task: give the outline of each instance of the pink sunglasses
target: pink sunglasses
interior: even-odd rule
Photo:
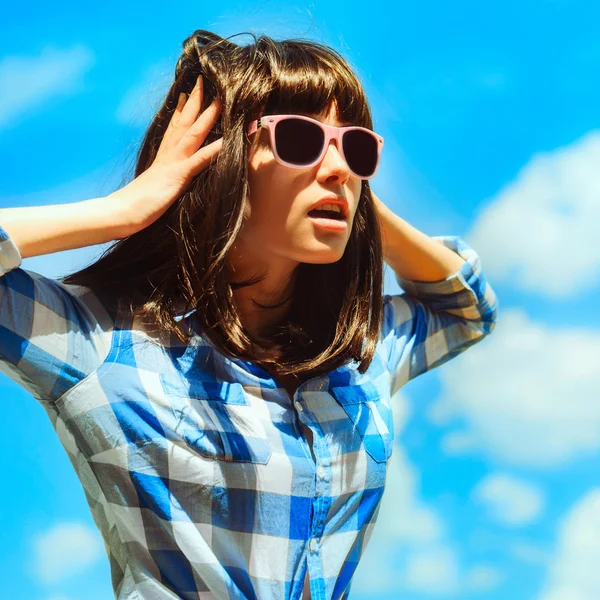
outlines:
[[[295,168],[309,168],[319,163],[323,158],[331,139],[336,140],[338,149],[353,174],[360,179],[372,179],[378,171],[384,139],[369,129],[356,126],[338,127],[324,124],[315,119],[301,115],[284,114],[263,116],[249,124],[247,134],[251,135],[261,127],[269,129],[271,146],[276,159],[281,164]]]

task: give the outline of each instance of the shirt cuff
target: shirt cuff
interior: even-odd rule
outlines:
[[[22,258],[18,249],[14,242],[10,237],[7,231],[0,226],[0,276],[1,276],[14,269],[19,267],[22,263]]]

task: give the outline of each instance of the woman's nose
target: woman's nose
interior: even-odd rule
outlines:
[[[339,147],[337,145],[337,140],[331,139],[322,161],[322,164],[326,164],[329,169],[334,169],[337,171],[351,172],[340,151]]]

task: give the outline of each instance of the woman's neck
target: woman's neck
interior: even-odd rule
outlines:
[[[233,298],[244,328],[253,335],[264,336],[271,334],[275,329],[285,318],[289,311],[292,304],[296,275],[295,271],[282,280],[275,281],[267,276],[264,280],[253,285],[233,290]],[[237,276],[233,281],[241,281],[242,277]],[[273,308],[264,308],[260,305],[272,307]],[[243,278],[249,279],[251,275]]]

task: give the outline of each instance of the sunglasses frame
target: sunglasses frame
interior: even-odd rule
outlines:
[[[353,175],[363,180],[368,180],[374,178],[378,171],[380,163],[381,151],[384,144],[384,138],[371,130],[363,127],[355,126],[349,126],[339,127],[325,124],[315,119],[303,115],[287,114],[281,115],[264,115],[259,119],[253,121],[248,125],[247,134],[249,136],[256,132],[260,127],[268,129],[270,137],[271,148],[276,159],[280,164],[294,168],[305,169],[311,168],[316,165],[323,159],[332,139],[336,141],[338,150],[348,166]],[[304,165],[298,165],[284,161],[278,154],[275,139],[275,127],[279,122],[291,118],[303,120],[316,124],[324,131],[324,141],[322,149],[318,157],[312,163]],[[344,154],[342,139],[345,131],[358,130],[363,131],[374,137],[377,143],[377,162],[373,174],[368,177],[360,176],[352,170]]]

